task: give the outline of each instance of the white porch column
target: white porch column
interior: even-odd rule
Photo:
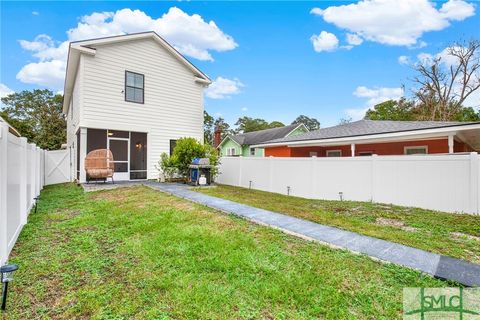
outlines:
[[[355,144],[351,144],[351,157],[354,157],[355,155]]]
[[[79,161],[80,165],[79,172],[80,170],[79,182],[82,183],[86,182],[85,162],[85,158],[87,154],[87,128],[80,128],[80,146],[76,146],[80,148],[79,157],[80,157]]]
[[[448,145],[449,151],[447,152],[451,154],[454,153],[454,135],[449,135],[448,138]]]

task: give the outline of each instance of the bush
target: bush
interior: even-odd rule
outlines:
[[[158,166],[163,174],[164,174],[166,179],[171,179],[173,175],[177,172],[184,178],[188,178],[189,170],[189,166],[194,158],[209,158],[212,169],[212,179],[218,172],[217,167],[219,163],[219,158],[218,151],[213,147],[207,144],[203,145],[193,138],[186,137],[178,140],[173,151],[173,155],[170,158],[166,153],[162,153]]]
[[[168,181],[172,179],[175,174],[177,170],[176,165],[175,167],[175,162],[174,158],[169,156],[169,155],[165,152],[161,154],[161,157],[156,167],[164,176],[166,181]]]

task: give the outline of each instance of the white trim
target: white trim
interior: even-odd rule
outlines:
[[[310,132],[310,130],[308,130],[308,128],[302,123],[300,123],[300,124],[288,133],[284,138],[289,136],[296,130],[301,127],[302,127],[307,131],[305,132]]]
[[[207,86],[212,82],[207,75],[206,75],[195,66],[166,41],[156,33],[153,31],[146,32],[107,37],[74,42],[70,43],[69,48],[64,87],[64,99],[62,112],[67,114],[78,68],[80,57],[82,53],[94,56],[96,53],[96,49],[88,46],[99,45],[142,39],[146,39],[150,38],[154,40],[158,43],[194,73],[194,81]]]
[[[398,141],[401,139],[405,140],[441,138],[445,138],[450,134],[456,135],[459,132],[470,130],[480,129],[480,123],[475,123],[438,128],[424,129],[378,134],[355,136],[336,138],[309,140],[304,140],[287,142],[267,143],[255,145],[253,147],[262,147],[285,146],[293,147],[296,146],[323,146],[343,144],[349,144],[355,141],[355,143],[383,142]]]
[[[405,146],[404,149],[404,155],[407,155],[407,151],[410,150],[417,149],[421,149],[421,148],[425,149],[425,154],[428,154],[428,146],[426,145],[422,145],[420,146]],[[422,153],[417,153],[420,155],[422,155]],[[409,154],[412,155],[414,154]]]
[[[227,135],[219,144],[217,147],[218,148],[222,147],[221,146],[227,139],[228,137],[231,140],[241,148],[242,146],[232,138],[231,139],[231,135]]]
[[[326,150],[326,157],[336,157],[338,156],[329,156],[329,153],[338,152],[341,154],[338,157],[342,157],[342,150],[338,149],[334,149],[332,150]]]

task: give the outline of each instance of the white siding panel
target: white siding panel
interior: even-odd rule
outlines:
[[[76,132],[79,126],[81,115],[81,111],[83,99],[83,85],[84,73],[83,68],[84,64],[81,56],[79,64],[71,99],[67,115],[67,144],[71,159],[70,175],[72,179],[76,176]]]
[[[148,132],[148,178],[157,178],[156,165],[162,152],[169,152],[169,140],[188,136],[203,141],[203,86],[195,82],[193,73],[176,59],[161,46],[151,39],[133,41],[97,46],[95,56],[82,56],[84,75],[82,93],[83,105],[81,121],[81,127],[112,129],[130,131]],[[124,101],[125,70],[143,74],[145,78],[145,86],[144,105]]]

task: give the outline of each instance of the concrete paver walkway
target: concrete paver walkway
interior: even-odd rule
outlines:
[[[323,225],[271,211],[261,209],[219,198],[210,196],[189,190],[187,185],[159,183],[149,181],[142,184],[150,187],[224,212],[242,217],[257,223],[270,226],[291,234],[355,252],[365,254],[373,258],[419,270],[439,278],[453,280],[467,286],[480,286],[480,265],[403,245],[347,231],[337,228]]]

